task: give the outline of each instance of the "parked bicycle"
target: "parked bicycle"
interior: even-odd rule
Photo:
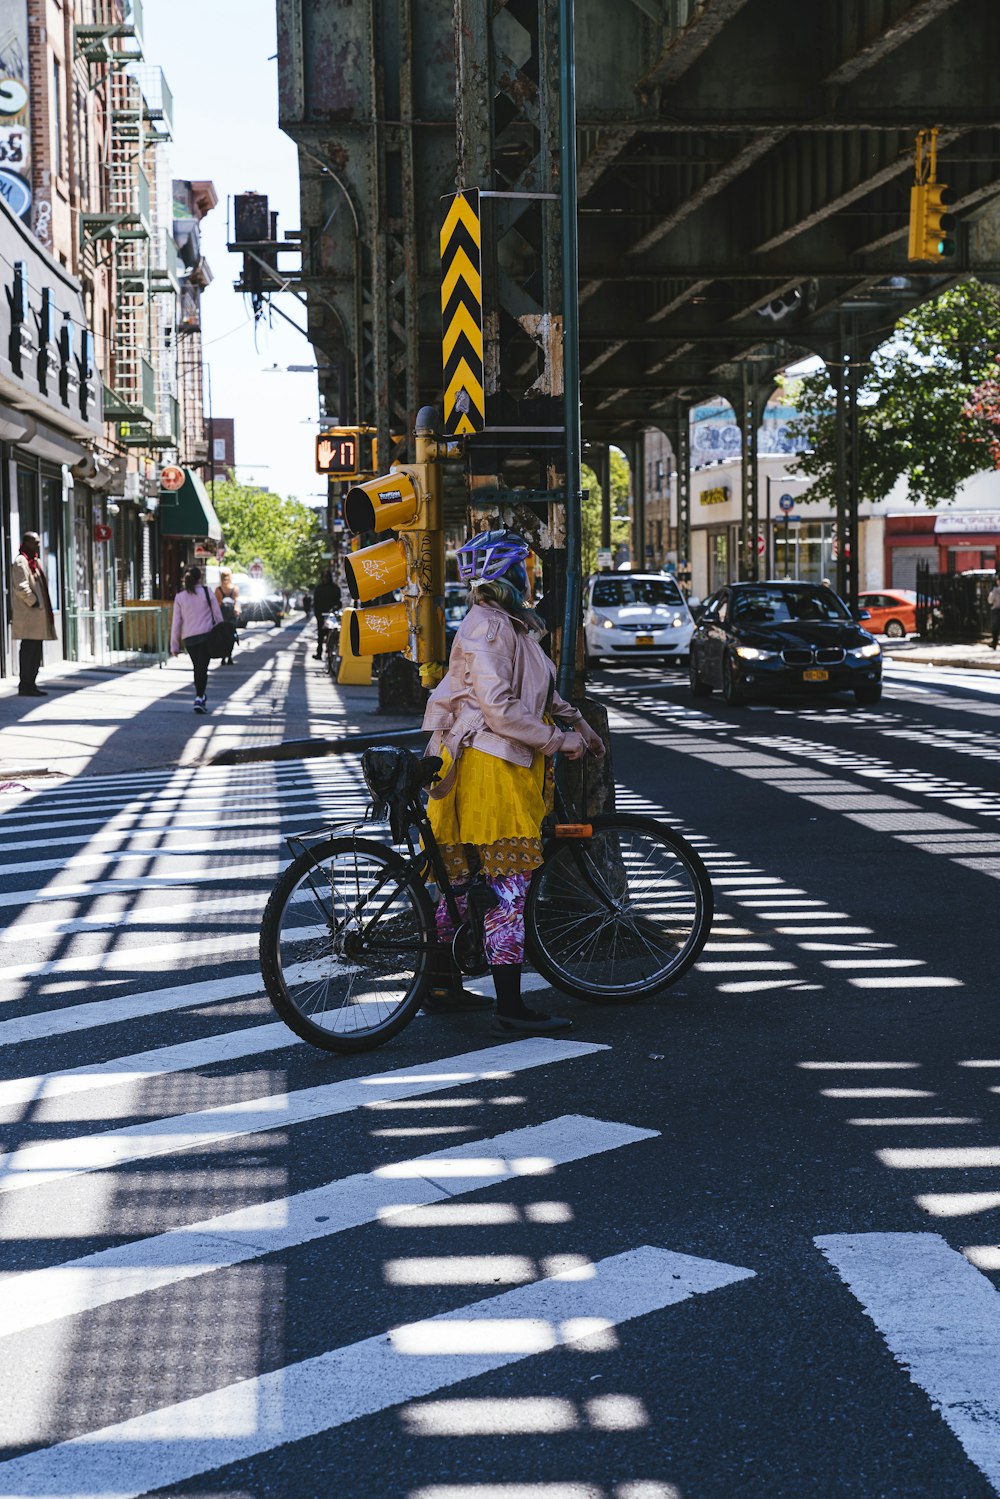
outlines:
[[[264,912],[260,942],[261,969],[267,990],[278,1016],[301,1038],[329,1052],[359,1052],[379,1046],[398,1033],[421,1007],[436,933],[430,883],[447,902],[456,930],[453,952],[461,973],[472,976],[488,973],[482,942],[482,903],[475,889],[451,883],[427,819],[424,793],[442,768],[440,760],[396,747],[363,753],[362,766],[372,801],[366,822],[347,831],[327,827],[287,838],[294,860],[281,874]],[[662,992],[694,964],[709,934],[713,913],[713,888],[701,858],[682,836],[652,818],[616,813],[571,822],[557,797],[558,815],[526,897],[526,951],[540,974],[563,993],[590,1002],[625,1003]],[[406,846],[406,854],[362,834],[371,815],[388,815],[394,842]],[[463,922],[455,900],[468,893],[469,918]]]

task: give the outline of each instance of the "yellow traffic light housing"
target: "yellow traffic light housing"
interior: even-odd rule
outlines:
[[[344,565],[348,589],[355,601],[366,602],[405,587],[408,571],[406,551],[400,539],[391,539],[347,554]]]
[[[916,179],[911,189],[908,242],[908,257],[909,261],[930,262],[948,259],[956,253],[956,243],[953,234],[956,223],[955,217],[947,210],[954,201],[954,195],[947,185],[936,181],[936,141],[938,132],[936,128],[918,133],[915,157]]]
[[[399,536],[350,553],[344,561],[348,587],[357,604],[401,590],[402,601],[344,611],[341,630],[343,649],[357,655],[402,651],[422,668],[421,676],[430,685],[443,671],[445,644],[443,603],[444,583],[444,545],[442,527],[442,489],[438,443],[431,435],[436,414],[425,409],[417,419],[417,463],[393,465],[389,473],[352,485],[343,502],[344,523],[352,534],[395,531]]]

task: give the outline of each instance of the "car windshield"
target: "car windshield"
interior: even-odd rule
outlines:
[[[617,608],[630,605],[669,606],[683,603],[682,596],[676,583],[668,578],[644,578],[616,577],[598,579],[593,584],[592,603],[594,607],[612,607]]]
[[[733,596],[733,616],[736,621],[757,625],[780,624],[791,622],[844,621],[851,617],[844,604],[832,590],[824,588],[782,588],[772,589],[764,588],[736,591]]]

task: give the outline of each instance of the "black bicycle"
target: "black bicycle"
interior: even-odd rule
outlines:
[[[279,878],[265,909],[260,937],[260,968],[277,1015],[301,1038],[329,1052],[358,1052],[382,1045],[406,1025],[422,1004],[436,933],[430,883],[445,900],[456,929],[452,952],[463,975],[488,973],[482,941],[482,918],[490,893],[484,881],[455,886],[449,878],[427,817],[424,792],[437,776],[441,761],[396,748],[365,751],[361,761],[372,798],[369,816],[389,816],[394,843],[406,845],[406,854],[362,834],[366,824],[346,832],[325,828],[287,838],[294,859]],[[626,1003],[664,991],[695,962],[709,934],[714,908],[711,882],[700,857],[681,835],[653,819],[612,812],[583,822],[557,821],[543,844],[543,862],[533,876],[525,904],[526,954],[542,976],[563,993],[589,1002]],[[469,918],[462,920],[455,897],[468,893]]]

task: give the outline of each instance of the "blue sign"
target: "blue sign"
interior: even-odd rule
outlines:
[[[786,493],[781,495],[778,502],[781,510],[786,513],[793,509],[795,502],[794,497],[790,494]]]

